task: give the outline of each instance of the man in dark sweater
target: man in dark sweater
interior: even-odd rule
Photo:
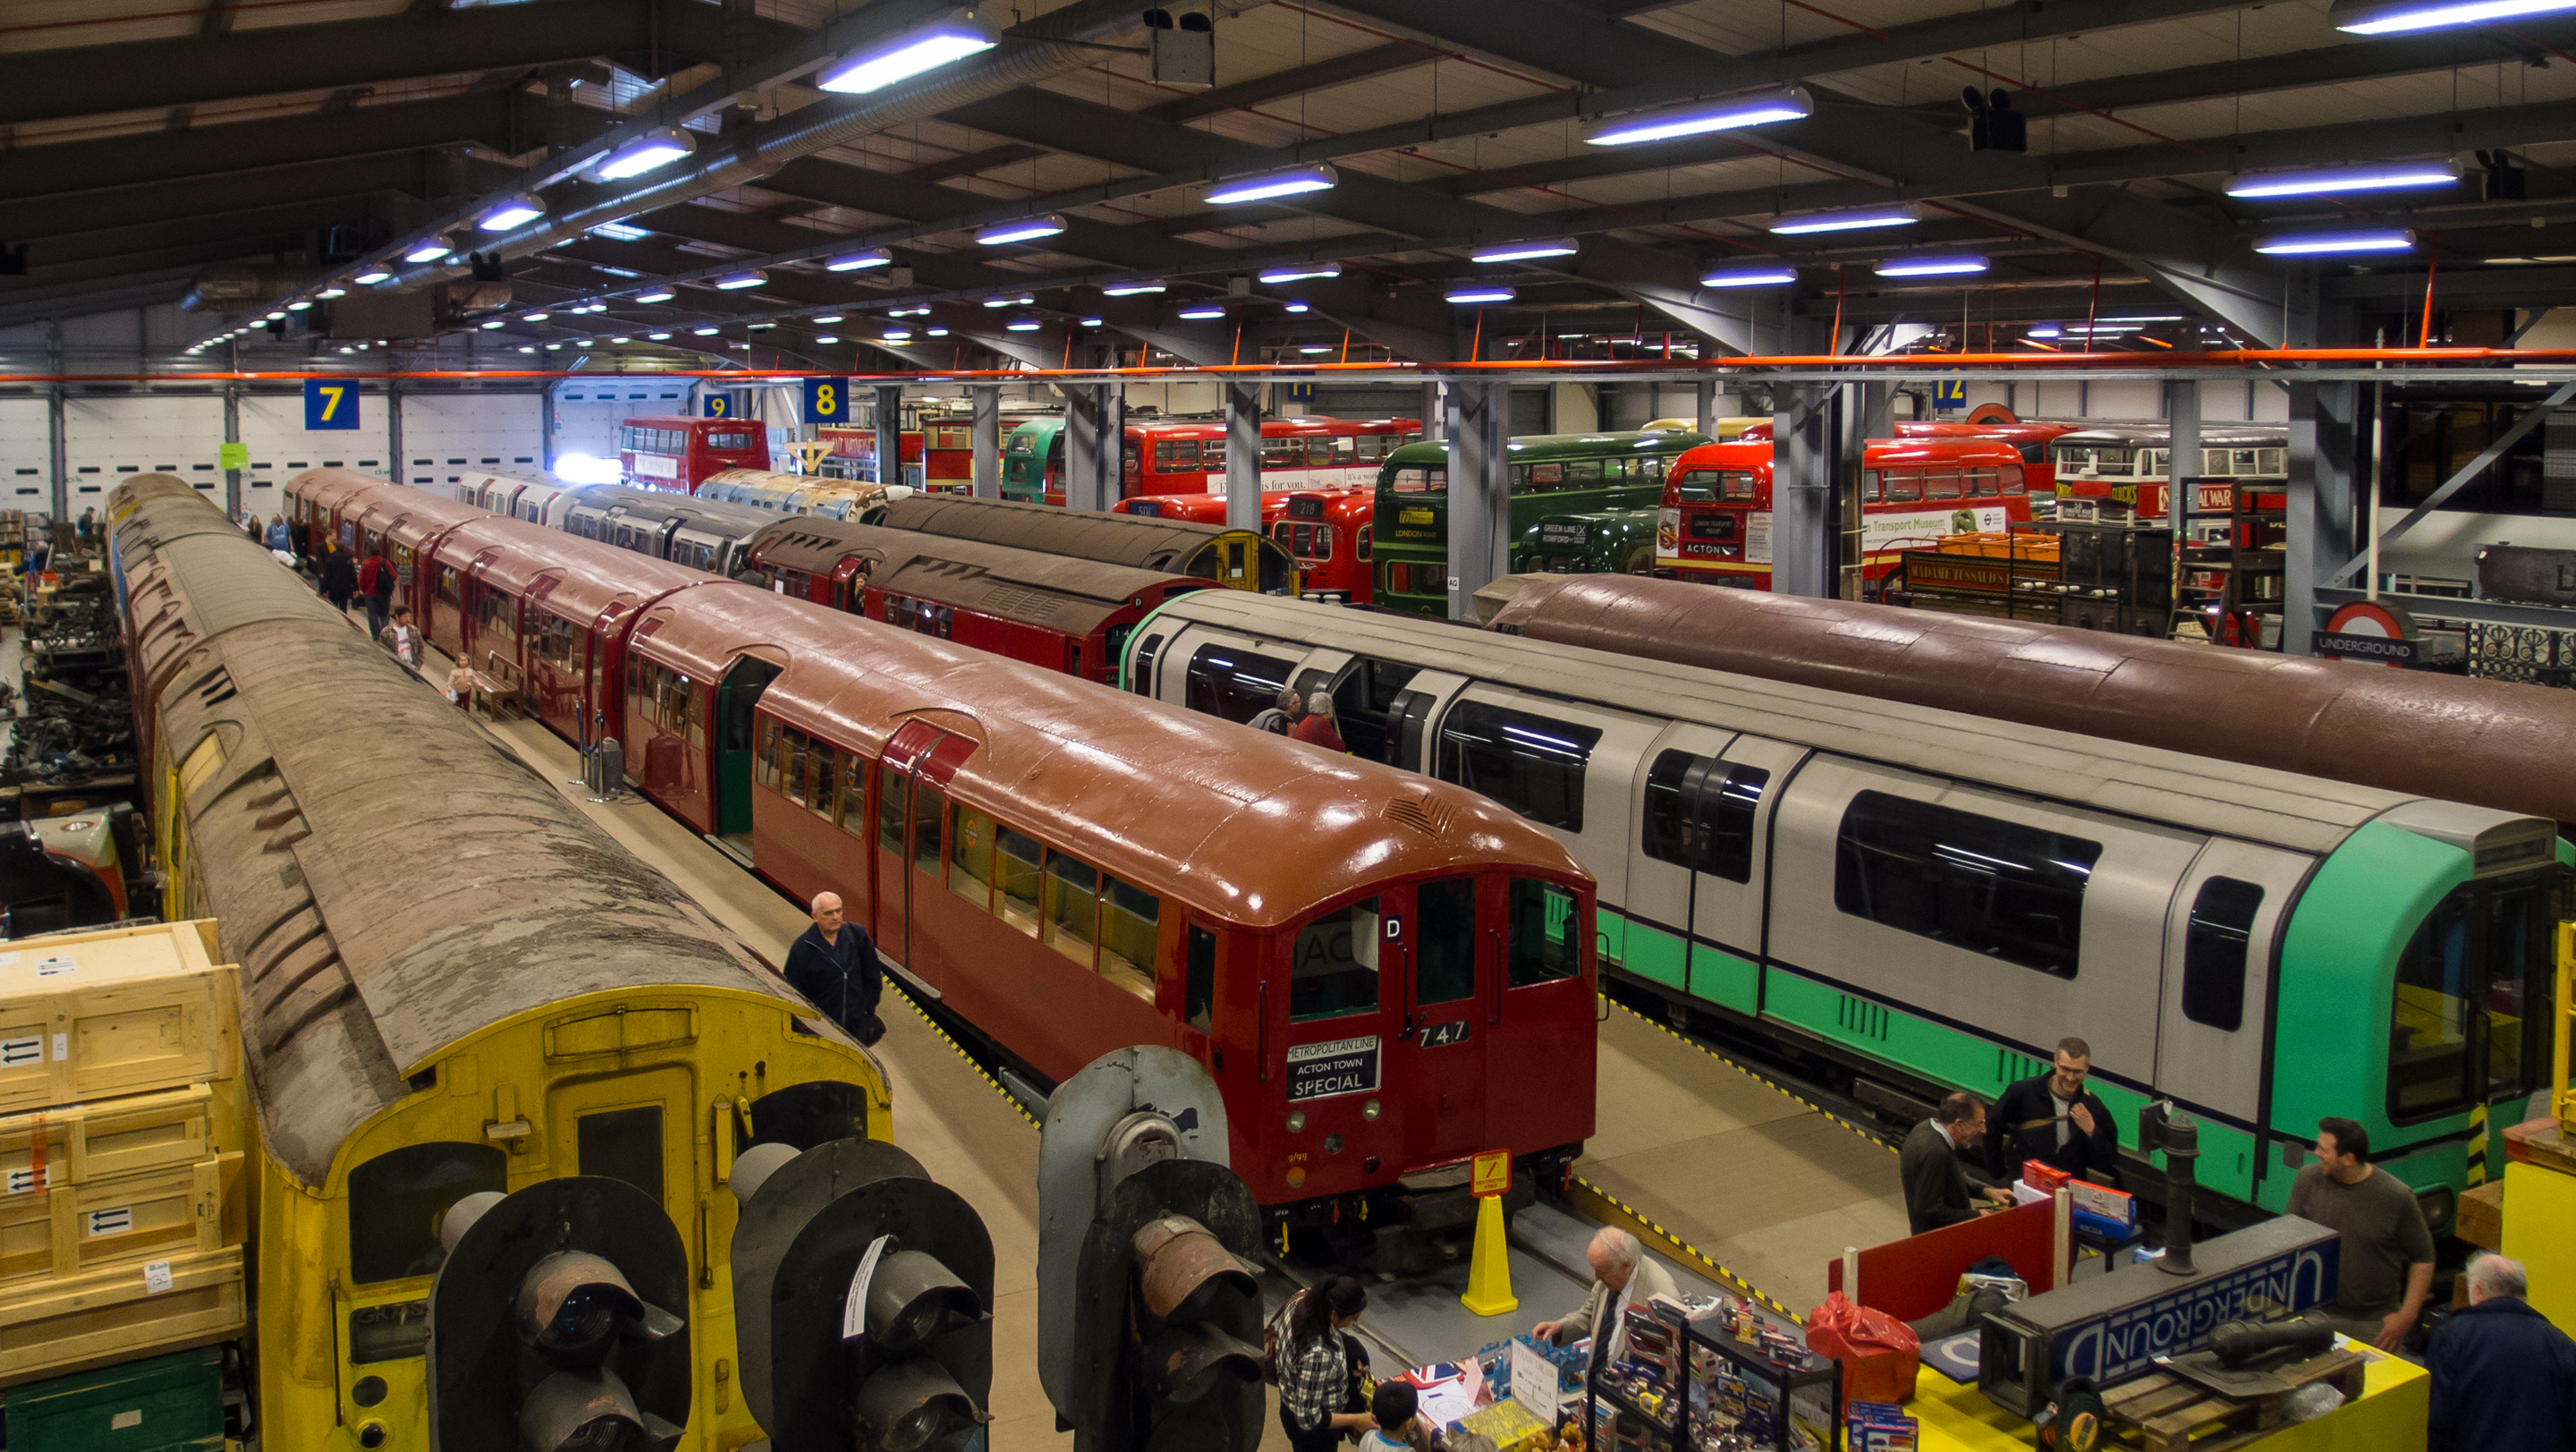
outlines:
[[[2467,1269],[2469,1307],[2452,1315],[2433,1340],[2427,1362],[2430,1373],[2429,1452],[2502,1452],[2576,1452],[2576,1344],[2527,1304],[2524,1266],[2496,1254],[2480,1254]]]
[[[882,993],[882,970],[871,940],[863,930],[844,921],[842,900],[835,893],[823,892],[811,901],[812,924],[791,946],[782,974],[789,984],[842,1027],[864,1042],[874,1042],[869,1027]]]
[[[1900,1171],[1911,1235],[1972,1220],[1980,1213],[1970,1194],[1960,1163],[1961,1155],[1974,1151],[1986,1127],[1985,1104],[1972,1093],[1956,1092],[1943,1099],[1933,1118],[1918,1123],[1907,1137],[1900,1152]],[[1978,1192],[1982,1198],[2000,1204],[2010,1204],[2009,1192],[1988,1188]]]
[[[1992,1112],[1992,1132],[1987,1139],[1985,1163],[1991,1177],[2007,1183],[2018,1177],[2025,1161],[2037,1159],[2077,1179],[2116,1188],[2120,1185],[2117,1129],[2108,1107],[2086,1088],[2091,1054],[2086,1040],[2069,1036],[2058,1043],[2053,1072],[2010,1084],[1998,1099]]]

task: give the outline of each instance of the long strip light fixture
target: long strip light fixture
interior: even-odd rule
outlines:
[[[1533,260],[1578,254],[1579,246],[1573,238],[1549,238],[1510,242],[1476,250],[1471,255],[1471,261],[1480,264],[1494,264]]]
[[[1068,227],[1065,218],[1059,214],[1049,214],[986,226],[975,234],[976,243],[986,246],[996,246],[1039,239],[1061,234]]]
[[[2534,17],[2576,10],[2576,0],[2339,0],[2329,8],[2329,21],[2338,31],[2360,35],[2397,34]]]
[[[593,179],[602,182],[622,180],[654,170],[693,153],[696,147],[695,138],[687,131],[677,128],[660,128],[610,149],[589,171]]]
[[[1913,225],[1920,220],[1920,209],[1910,203],[1891,206],[1848,208],[1786,214],[1776,219],[1767,229],[1778,235],[1801,235]]]
[[[1784,263],[1751,263],[1714,268],[1701,277],[1701,286],[1712,288],[1736,288],[1793,285],[1797,279],[1796,268]]]
[[[388,281],[393,274],[377,265],[357,274],[351,281],[360,285],[372,285]]]
[[[1257,276],[1262,284],[1279,284],[1303,280],[1339,278],[1342,270],[1338,262],[1288,264],[1261,271]]]
[[[1162,293],[1166,291],[1166,284],[1159,282],[1130,281],[1103,285],[1102,292],[1105,297],[1122,297]]]
[[[2356,192],[2436,188],[2457,185],[2462,178],[2459,166],[2447,158],[2248,172],[2231,178],[2225,189],[2228,196],[2246,199],[2335,195]]]
[[[1805,119],[1813,114],[1813,96],[1801,85],[1769,87],[1710,100],[1665,107],[1615,118],[1585,137],[1587,145],[1608,146],[1646,143],[1782,121]]]
[[[438,261],[451,255],[454,249],[442,239],[432,238],[416,244],[404,254],[403,261],[412,264],[424,264]]]
[[[2403,228],[2271,234],[2258,239],[2254,249],[2261,254],[2284,256],[2362,254],[2413,251],[2415,234]]]
[[[1922,254],[1890,258],[1875,265],[1874,272],[1880,277],[1899,278],[1977,274],[1987,272],[1989,265],[1985,256],[1973,254]]]
[[[1330,164],[1307,164],[1223,179],[1205,194],[1203,200],[1213,206],[1266,200],[1329,189],[1338,184],[1338,171]]]
[[[506,232],[545,215],[547,210],[545,202],[534,194],[522,193],[504,199],[484,211],[477,220],[478,229],[485,232]]]
[[[711,285],[718,290],[736,291],[756,288],[767,282],[765,273],[757,269],[717,277]]]
[[[895,258],[890,249],[880,247],[840,254],[829,258],[824,265],[826,271],[838,273],[891,265]]]
[[[630,242],[643,240],[652,235],[650,230],[623,222],[610,222],[600,224],[590,229],[591,234],[613,240]]]
[[[1477,284],[1471,284],[1454,288],[1445,294],[1446,301],[1458,305],[1466,305],[1492,303],[1507,303],[1514,300],[1515,291],[1512,287]]]
[[[813,82],[818,89],[844,95],[867,94],[996,47],[998,38],[991,25],[972,9],[958,9],[849,53],[824,67]]]

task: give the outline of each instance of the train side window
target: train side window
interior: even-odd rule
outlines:
[[[2437,904],[2412,937],[2398,962],[2391,1007],[2387,1108],[2391,1119],[2402,1121],[2457,1108],[2466,1100],[2473,922],[2470,885],[2462,885]]]
[[[1931,499],[1954,499],[1962,496],[1962,482],[1959,472],[1954,468],[1945,467],[1926,471],[1924,475],[1925,485],[1925,497]]]
[[[772,790],[778,790],[780,786],[781,729],[776,723],[765,720],[759,723],[759,745],[756,754],[757,785]],[[643,713],[650,717],[650,696],[646,695],[644,701]]]
[[[694,747],[706,746],[706,708],[713,691],[701,691],[691,688],[685,678],[682,678],[683,696],[689,742]]]
[[[995,823],[990,816],[960,803],[952,808],[946,881],[951,892],[987,911],[991,911]]]
[[[1215,984],[1217,941],[1215,933],[1192,923],[1187,929],[1184,986],[1184,1017],[1186,1022],[1202,1032],[1212,1032],[1212,1012]]]
[[[867,759],[853,752],[845,754],[840,796],[837,808],[837,823],[846,834],[864,840],[867,835],[867,821],[865,809],[865,784],[870,763]]]
[[[1467,876],[1424,881],[1417,889],[1415,920],[1415,997],[1418,1005],[1429,1006],[1472,998],[1475,991],[1476,943],[1475,881]]]
[[[1749,881],[1756,814],[1770,775],[1762,768],[1728,765],[1675,748],[1660,753],[1649,770],[1640,845],[1649,857],[1740,883]]]
[[[1046,858],[1046,872],[1042,883],[1044,922],[1041,940],[1064,956],[1088,968],[1095,966],[1099,923],[1099,870],[1061,851],[1049,851]]]
[[[1378,899],[1374,897],[1320,915],[1300,930],[1294,944],[1289,999],[1290,1021],[1301,1022],[1372,1010],[1378,1005],[1378,973],[1381,924]]]
[[[1039,934],[1042,848],[1036,841],[1002,825],[997,832],[997,866],[999,870],[999,910],[1006,923],[1033,937]]]
[[[2207,880],[2195,896],[2186,930],[2182,998],[2183,1013],[2191,1021],[2232,1032],[2241,1028],[2252,925],[2265,893],[2260,885],[2217,875]]]
[[[1156,661],[1165,636],[1159,633],[1148,635],[1138,649],[1128,674],[1127,685],[1130,692],[1150,697],[1154,694],[1154,674]]]
[[[1599,729],[1470,700],[1457,703],[1440,725],[1435,776],[1492,797],[1534,821],[1578,834],[1583,830],[1583,790],[1586,763],[1603,732]]]
[[[751,1144],[781,1143],[804,1151],[838,1139],[866,1137],[869,1099],[863,1086],[832,1080],[816,1080],[776,1090],[753,1101],[750,1106]]]
[[[1195,651],[1187,665],[1185,703],[1191,709],[1242,724],[1275,704],[1278,693],[1288,685],[1295,663],[1226,646],[1210,645]]]
[[[658,1204],[664,1199],[662,1110],[659,1104],[581,1115],[576,1122],[578,1174],[618,1179],[638,1189]]]
[[[829,820],[833,814],[835,790],[839,777],[839,766],[836,747],[818,738],[812,742],[810,760],[811,783],[806,800],[807,807]]]
[[[1508,901],[1508,952],[1506,985],[1514,988],[1575,977],[1580,971],[1580,943],[1577,931],[1578,901],[1573,891],[1553,882],[1518,877],[1511,879]]]
[[[783,791],[789,802],[802,806],[808,801],[808,773],[810,758],[810,742],[805,732],[792,728],[783,728]]]
[[[899,855],[905,852],[905,818],[908,778],[893,767],[879,765],[877,793],[878,846],[884,851]]]
[[[1907,502],[1919,499],[1922,481],[1918,472],[1908,470],[1889,470],[1882,473],[1885,502]]]
[[[434,1141],[402,1146],[352,1168],[348,1177],[351,1278],[362,1284],[433,1274],[443,1257],[437,1226],[449,1207],[470,1193],[507,1190],[506,1154],[497,1146],[471,1143]]]
[[[1159,928],[1159,900],[1152,894],[1104,874],[1100,876],[1099,971],[1103,978],[1149,1002],[1155,998]]]
[[[2058,832],[1875,791],[1862,791],[1846,809],[1838,836],[1834,902],[1841,912],[2063,978],[2077,976],[2084,892],[2102,851],[2101,844]]]
[[[911,816],[912,854],[915,869],[935,879],[940,875],[942,866],[941,833],[947,802],[944,791],[927,780],[916,780]]]

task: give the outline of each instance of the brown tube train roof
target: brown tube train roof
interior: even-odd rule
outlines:
[[[1009,501],[951,495],[909,497],[889,505],[881,521],[884,526],[1172,573],[1186,573],[1192,559],[1230,531],[1218,525],[1080,510]]]
[[[2576,823],[2576,693],[2505,683],[2398,671],[2246,650],[2206,647],[2062,627],[1623,576],[1546,577],[1521,590],[1492,622],[1493,628],[1543,640],[1928,706]]]
[[[1071,634],[1087,634],[1118,609],[1155,600],[1168,587],[1194,588],[1206,583],[1175,574],[929,534],[846,522],[823,516],[773,517],[752,541],[751,558],[761,565],[831,578],[844,560],[856,557],[869,561],[871,583],[880,588]]]

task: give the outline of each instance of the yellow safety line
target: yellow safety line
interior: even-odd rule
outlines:
[[[1647,1215],[1578,1174],[1571,1176],[1570,1199],[1599,1201],[1599,1205],[1587,1205],[1597,1219],[1620,1221],[1624,1227],[1654,1241],[1673,1258],[1695,1262],[1716,1279],[1796,1325],[1804,1325],[1804,1318]]]
[[[982,1079],[1033,1128],[1043,1128],[1022,1102],[1004,1086],[944,1030],[901,985],[894,975],[887,974],[884,988],[894,993],[945,1043]]]
[[[1690,1047],[1779,1093],[1890,1153],[1899,1153],[1899,1147],[1878,1134],[1802,1095],[1764,1074],[1732,1059],[1662,1023],[1648,1017],[1605,995],[1603,1001]]]

